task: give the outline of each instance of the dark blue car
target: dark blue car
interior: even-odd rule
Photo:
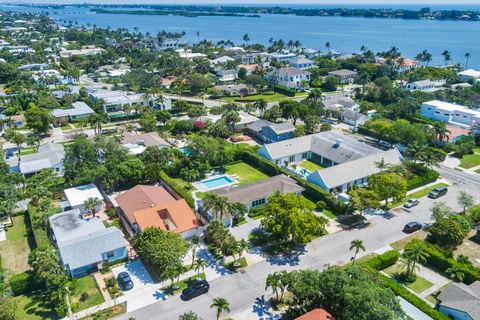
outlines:
[[[132,289],[134,285],[131,278],[127,272],[122,272],[117,276],[117,280],[122,290],[126,291]]]

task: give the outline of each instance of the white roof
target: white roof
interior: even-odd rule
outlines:
[[[445,102],[437,100],[433,100],[431,101],[425,102],[422,104],[432,106],[441,110],[446,111],[455,112],[453,111],[463,112],[479,116],[480,115],[480,111],[474,110],[462,105],[452,104],[454,103]]]
[[[73,116],[94,114],[94,112],[87,104],[81,101],[77,101],[77,102],[72,103],[72,108],[68,109],[54,109],[51,114],[57,118]]]
[[[94,198],[98,199],[102,201],[104,200],[102,195],[94,184],[89,184],[87,185],[79,186],[71,188],[64,190],[65,195],[71,206],[74,207],[81,205],[89,198]]]
[[[459,76],[462,76],[476,78],[480,78],[480,71],[472,69],[468,69],[458,73]]]
[[[252,123],[258,120],[258,118],[247,113],[242,111],[238,112],[238,113],[240,117],[240,121],[235,123],[235,125],[243,125]],[[208,116],[203,116],[192,119],[195,121],[210,121],[214,123],[221,119],[221,115],[206,115]]]

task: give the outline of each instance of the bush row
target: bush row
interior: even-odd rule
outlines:
[[[407,180],[407,190],[411,190],[422,186],[436,181],[439,177],[441,175],[437,172],[433,170],[430,169],[423,175],[412,174]]]
[[[49,238],[47,233],[44,229],[35,227],[31,227],[32,231],[33,237],[35,241],[36,248],[47,248],[51,246],[53,246],[52,245]],[[29,205],[28,210],[29,214],[29,218],[32,226],[34,223],[34,218],[36,211],[36,207],[32,205]]]
[[[274,88],[274,90],[275,92],[283,94],[290,97],[294,97],[296,93],[297,92],[293,89],[288,88],[280,85],[276,85]]]
[[[177,183],[164,172],[163,171],[160,173],[160,177],[166,185],[167,185],[174,191],[183,198],[184,198],[187,203],[191,208],[195,208],[195,203],[193,198],[190,192],[183,187],[181,186]]]
[[[29,293],[33,291],[38,290],[43,288],[43,284],[37,280],[31,272],[23,272],[25,273],[20,273],[12,276],[8,279],[13,295],[16,296]]]
[[[395,264],[399,258],[400,257],[400,253],[398,251],[394,250],[390,250],[380,255],[375,256],[375,257],[368,260],[363,263],[364,265],[376,270],[379,271],[383,270]]]
[[[294,179],[301,186],[305,189],[304,194],[315,202],[320,201],[324,201],[327,207],[336,215],[340,215],[349,213],[349,208],[342,202],[328,192],[325,191],[321,188],[307,181],[288,171],[281,168],[274,163],[253,152],[247,151],[243,151],[242,160],[270,176],[281,174],[287,175]]]
[[[369,136],[373,138],[382,140],[393,144],[398,142],[397,140],[390,137],[389,136],[381,135],[369,129],[364,126],[358,126],[357,129],[358,133],[362,134],[363,135]]]
[[[421,240],[415,239],[411,241],[416,243],[423,248],[428,255],[426,258],[426,264],[444,273],[448,269],[454,267],[458,268],[458,270],[464,274],[463,282],[468,285],[480,279],[480,269],[468,264],[458,262],[453,258],[448,256],[447,253],[437,246]]]
[[[384,284],[384,285],[390,288],[396,295],[401,297],[413,305],[424,313],[428,316],[435,320],[449,320],[450,318],[444,315],[430,306],[430,305],[405,288],[405,287],[384,275],[379,273],[380,279]]]

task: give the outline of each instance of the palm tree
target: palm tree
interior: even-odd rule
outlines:
[[[279,296],[278,292],[280,285],[280,275],[276,272],[272,273],[267,276],[265,290],[266,290],[269,288],[271,288],[276,297],[276,300],[279,301]]]
[[[197,271],[197,278],[200,278],[200,271],[202,271],[202,273],[207,266],[207,264],[205,260],[201,258],[197,258],[195,261],[195,269],[193,270]]]
[[[260,111],[260,115],[263,116],[266,109],[268,105],[268,102],[264,99],[257,99],[254,104],[255,108],[259,110]]]
[[[102,203],[102,201],[100,199],[92,197],[91,197],[84,201],[84,204],[83,204],[86,210],[92,213],[92,214],[94,218],[97,211],[97,207],[101,205]]]
[[[215,215],[216,219],[223,220],[224,215],[228,214],[229,205],[226,197],[223,197],[213,193],[207,193],[202,200],[204,208],[209,211],[213,214]]]
[[[244,239],[239,240],[241,241],[236,242],[235,249],[235,250],[238,255],[238,260],[240,260],[241,259],[244,252],[248,252],[248,251],[250,248],[250,243]]]
[[[361,85],[362,83],[362,96],[365,96],[365,88],[367,84],[371,81],[370,75],[366,72],[362,72],[357,76],[357,80]]]
[[[248,34],[244,34],[243,39],[246,45],[247,45],[250,40],[249,35]]]
[[[462,282],[464,278],[465,274],[456,266],[452,266],[452,267],[445,270],[445,271],[453,281],[460,282]]]
[[[407,266],[407,276],[411,276],[414,275],[414,272],[417,266],[415,265],[418,263],[425,262],[427,257],[429,256],[429,255],[421,245],[417,243],[410,243],[405,247],[404,258],[404,262]]]
[[[198,31],[194,34],[196,34],[198,41],[199,43],[200,41],[200,32]]]
[[[471,56],[471,54],[467,52],[464,56],[466,60],[465,65],[465,69],[469,68],[468,67],[469,60]]]
[[[451,52],[447,50],[444,50],[442,53],[442,57],[443,55],[445,65],[447,65],[447,62],[451,60]]]
[[[210,308],[215,308],[216,310],[216,319],[219,320],[222,313],[223,312],[230,312],[230,306],[229,302],[225,298],[219,297],[215,298],[214,298],[212,303],[210,306]]]
[[[379,161],[375,162],[375,166],[379,169],[381,170],[379,171],[383,171],[389,167],[389,164],[385,162],[384,158],[382,157],[383,158]]]
[[[358,253],[361,251],[365,251],[365,248],[362,240],[357,239],[352,241],[351,242],[350,251],[355,250],[355,251],[353,259],[353,263],[351,264],[354,264]]]
[[[331,45],[329,41],[328,40],[325,44],[325,46],[328,52],[330,52]]]
[[[437,146],[437,141],[442,142],[445,140],[448,141],[449,137],[449,134],[451,134],[451,131],[447,128],[445,123],[439,122],[435,122],[434,126],[433,124],[433,129],[435,133],[437,140],[435,143],[436,148]]]
[[[190,245],[192,256],[192,262],[191,267],[193,267],[195,262],[196,252],[197,248],[198,249],[200,242],[200,241],[199,237],[195,236],[196,237],[193,237],[190,243]]]

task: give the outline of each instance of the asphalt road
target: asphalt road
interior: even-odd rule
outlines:
[[[304,248],[305,250],[294,255],[282,258],[275,257],[247,267],[237,274],[228,275],[217,279],[211,282],[211,288],[209,293],[187,302],[182,301],[178,295],[127,314],[118,319],[128,319],[132,317],[137,320],[160,319],[176,320],[180,315],[189,310],[193,311],[205,319],[215,319],[215,312],[209,308],[213,298],[218,297],[225,297],[230,303],[231,309],[230,316],[250,308],[252,315],[257,314],[259,319],[262,315],[263,300],[267,300],[271,293],[265,290],[265,280],[267,275],[275,271],[312,268],[313,269],[320,269],[329,264],[346,264],[353,254],[349,251],[350,242],[355,239],[363,240],[366,251],[362,255],[367,254],[384,247],[407,236],[402,230],[404,225],[408,222],[414,220],[424,223],[432,221],[429,209],[435,201],[444,201],[455,210],[460,211],[456,199],[458,191],[465,190],[480,199],[480,178],[451,169],[443,167],[439,169],[444,178],[450,181],[452,185],[446,195],[436,200],[422,198],[419,205],[409,210],[401,208],[394,210],[394,216],[389,218],[377,216],[369,219],[371,224],[363,229],[338,232],[315,240]]]

